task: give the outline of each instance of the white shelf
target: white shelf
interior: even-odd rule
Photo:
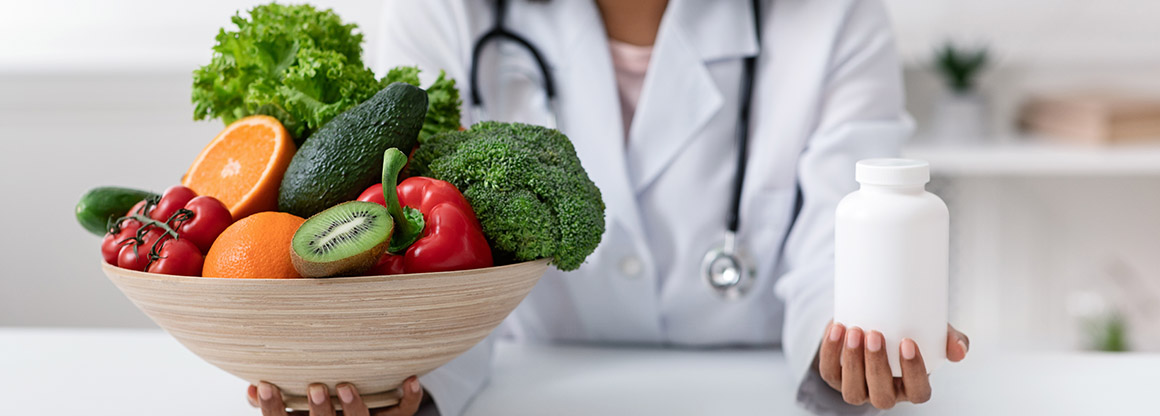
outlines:
[[[1160,143],[1152,144],[1104,146],[1090,146],[1052,142],[1041,140],[1019,139],[1005,142],[964,145],[947,145],[917,144],[904,147],[903,157],[926,160],[931,164],[933,174],[943,176],[1160,176]]]

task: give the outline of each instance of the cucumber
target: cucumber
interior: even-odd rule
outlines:
[[[135,204],[150,197],[158,197],[158,195],[147,191],[116,187],[99,187],[91,190],[82,196],[76,207],[76,216],[79,223],[87,230],[97,236],[103,236],[108,232],[108,221],[126,215]]]

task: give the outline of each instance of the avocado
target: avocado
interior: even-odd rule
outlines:
[[[428,98],[425,90],[406,83],[396,82],[389,85],[364,102],[337,116],[307,138],[293,158],[282,179],[279,195],[279,210],[306,218],[340,203],[355,200],[364,189],[380,181],[385,150],[394,147],[409,155],[414,148],[428,108]]]

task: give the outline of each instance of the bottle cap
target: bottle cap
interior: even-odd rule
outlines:
[[[888,186],[917,186],[926,184],[930,180],[929,163],[921,160],[882,158],[880,159],[868,159],[857,162],[855,176],[857,181],[862,184]]]

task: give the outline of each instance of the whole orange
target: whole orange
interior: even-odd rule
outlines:
[[[301,277],[291,263],[290,248],[293,235],[305,220],[292,214],[267,211],[251,215],[236,222],[223,231],[213,244],[205,258],[202,275],[206,277],[237,278],[296,278]]]

